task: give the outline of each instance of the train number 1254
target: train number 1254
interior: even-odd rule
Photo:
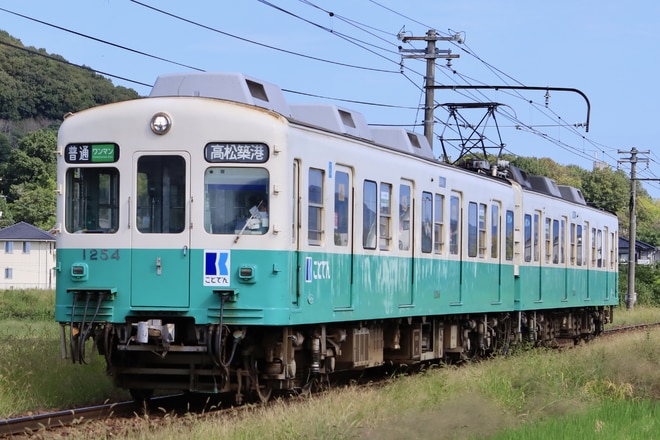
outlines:
[[[110,260],[120,260],[120,254],[119,249],[83,249],[82,251],[83,255],[82,256],[83,260],[99,260],[103,261]]]

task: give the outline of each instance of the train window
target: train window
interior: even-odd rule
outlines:
[[[477,243],[478,235],[478,217],[477,204],[473,202],[469,202],[468,207],[468,257],[476,257],[477,255],[478,241]]]
[[[505,235],[506,233],[505,241],[506,247],[505,252],[505,256],[506,260],[513,260],[514,248],[514,215],[513,211],[507,210],[506,213],[506,226]]]
[[[180,233],[185,229],[186,201],[186,184],[185,161],[182,156],[143,156],[138,159],[137,180],[137,200],[136,219],[137,229],[143,233]]]
[[[324,171],[319,169],[310,168],[309,172],[308,193],[308,240],[310,245],[322,245],[323,233],[324,216],[323,207],[324,203],[323,198],[324,190],[323,186],[324,176]]]
[[[597,267],[603,267],[603,243],[602,230],[598,229],[597,232]]]
[[[576,263],[576,226],[574,223],[570,223],[570,230],[569,235],[570,245],[569,249],[570,255],[570,261],[571,265],[575,265]]]
[[[422,192],[422,227],[421,231],[422,235],[422,244],[421,248],[423,253],[431,253],[432,249],[433,221],[433,209],[432,194],[428,192]]]
[[[552,255],[551,230],[551,219],[546,217],[545,222],[545,263],[550,263]]]
[[[204,227],[207,232],[213,234],[225,234],[260,235],[265,233],[269,228],[268,201],[269,176],[267,170],[262,168],[212,167],[206,169],[204,176]]]
[[[117,168],[95,168],[71,168],[67,171],[66,178],[65,225],[67,231],[71,233],[114,233],[118,230],[119,216],[119,174]]]
[[[616,233],[611,233],[610,250],[610,268],[614,270],[615,266],[618,253],[617,252],[617,244]]]
[[[411,195],[411,186],[402,184],[399,188],[399,250],[410,250],[410,217]]]
[[[334,244],[340,246],[348,246],[349,219],[350,195],[349,192],[349,177],[348,173],[337,171],[335,175],[334,214],[335,218],[334,235]]]
[[[566,229],[566,220],[567,219],[563,218],[560,222],[560,262],[561,264],[565,264],[565,251]]]
[[[388,183],[381,183],[380,189],[379,210],[379,248],[382,250],[389,250],[390,248],[392,236],[391,231],[391,199],[392,185]]]
[[[478,229],[478,254],[480,258],[484,258],[487,250],[486,243],[486,204],[479,204]]]
[[[363,247],[366,249],[376,249],[377,229],[377,186],[376,182],[370,181],[364,181],[363,194],[364,201],[363,206]]]
[[[577,266],[582,266],[583,262],[583,226],[578,224],[576,227],[576,262]]]
[[[450,199],[450,253],[454,255],[458,255],[459,251],[459,238],[460,216],[460,205],[458,196],[451,196]]]
[[[499,250],[499,226],[500,222],[499,215],[499,207],[496,203],[491,206],[491,258],[498,258]]]
[[[533,235],[534,261],[539,263],[540,259],[540,218],[541,214],[538,210],[534,215],[533,220]]]
[[[553,264],[559,264],[559,221],[554,219],[552,225],[553,227],[552,231],[553,249],[553,261],[552,259]]]
[[[532,216],[528,214],[525,214],[524,219],[524,244],[525,242],[524,251],[524,262],[531,262],[532,252]]]
[[[435,254],[439,254],[443,253],[444,238],[443,237],[443,223],[444,201],[444,196],[440,194],[435,194],[434,203],[434,242],[433,246]]]
[[[591,228],[591,267],[596,267],[597,254],[596,245],[596,230],[595,228]]]
[[[563,265],[566,261],[566,244],[565,246],[566,240],[566,219],[562,218],[559,223],[559,263]]]

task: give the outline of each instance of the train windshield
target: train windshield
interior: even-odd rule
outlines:
[[[269,175],[267,170],[263,168],[245,168],[214,167],[206,169],[204,181],[205,198],[204,227],[207,232],[213,234],[223,234],[258,235],[265,234],[269,228],[268,215],[268,201]]]
[[[117,168],[72,168],[67,171],[66,180],[66,194],[65,223],[67,231],[73,233],[115,233],[118,227],[119,209],[118,203],[119,175]]]

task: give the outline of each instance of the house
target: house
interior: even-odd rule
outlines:
[[[20,222],[0,230],[0,282],[0,290],[7,289],[55,289],[56,240],[54,236],[34,226],[24,222]]]
[[[655,265],[658,260],[658,248],[650,244],[637,240],[636,239],[635,252],[637,264],[644,265]],[[628,239],[619,236],[619,264],[627,264],[629,260],[630,250],[630,244]]]

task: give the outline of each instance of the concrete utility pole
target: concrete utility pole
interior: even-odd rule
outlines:
[[[629,212],[629,247],[628,270],[628,291],[626,297],[626,305],[627,309],[633,309],[636,301],[635,282],[636,248],[636,180],[636,166],[637,162],[643,162],[648,163],[648,159],[638,159],[636,154],[649,154],[649,151],[640,152],[634,147],[629,151],[618,150],[618,154],[631,154],[629,159],[620,160],[617,162],[629,162],[631,165],[631,190]]]
[[[427,42],[427,46],[425,50],[399,48],[400,53],[415,53],[415,55],[403,55],[402,58],[425,58],[427,61],[425,83],[425,105],[424,128],[424,134],[433,149],[433,129],[435,102],[434,98],[435,72],[435,60],[438,58],[445,58],[450,66],[451,59],[460,58],[459,54],[451,54],[451,50],[440,50],[436,49],[436,41],[456,41],[460,44],[463,40],[459,33],[449,37],[438,36],[436,30],[430,29],[424,37],[419,37],[399,35],[399,39],[405,43],[415,40],[422,40]]]

